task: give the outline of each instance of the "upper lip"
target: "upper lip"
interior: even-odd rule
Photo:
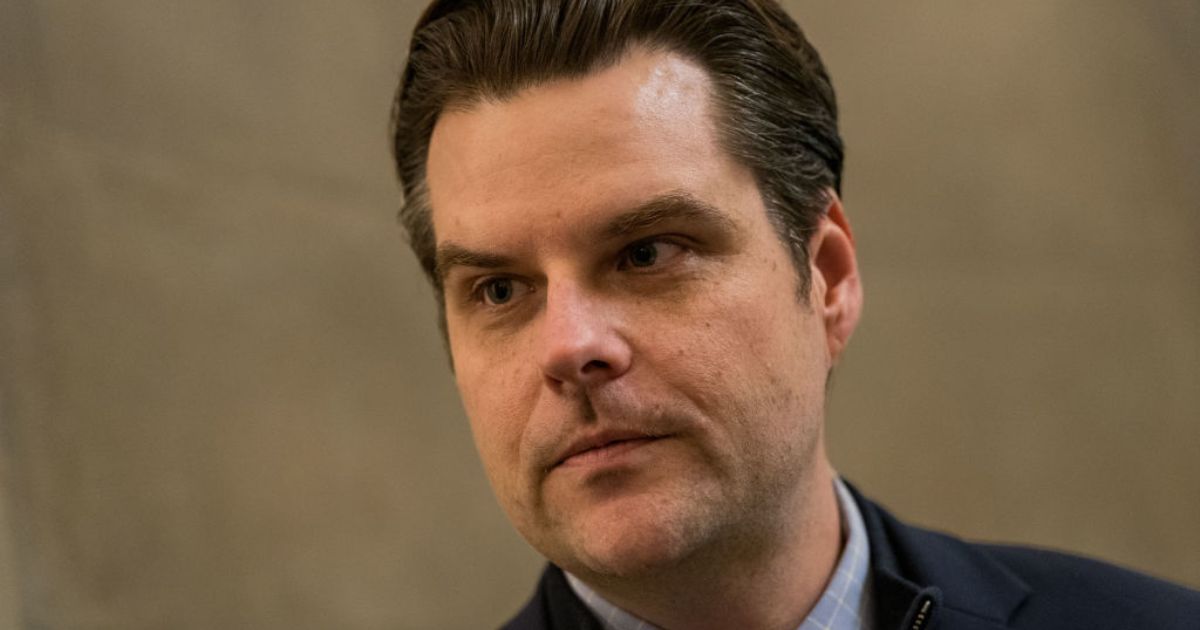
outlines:
[[[590,450],[602,447],[615,442],[642,439],[649,439],[658,437],[642,431],[630,430],[607,429],[584,434],[574,439],[563,449],[558,454],[553,465],[558,466],[571,457]]]

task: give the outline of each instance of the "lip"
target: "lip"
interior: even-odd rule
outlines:
[[[590,462],[600,462],[611,459],[655,441],[662,437],[636,431],[626,431],[608,430],[585,435],[573,440],[555,461],[554,468],[588,464]]]

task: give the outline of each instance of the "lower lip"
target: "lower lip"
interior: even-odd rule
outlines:
[[[637,450],[644,446],[659,440],[661,438],[640,438],[638,439],[624,440],[611,443],[604,446],[579,453],[563,461],[559,466],[566,467],[611,465],[618,463],[632,452]]]

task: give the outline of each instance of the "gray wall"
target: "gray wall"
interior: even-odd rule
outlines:
[[[528,593],[540,562],[509,529],[482,477],[441,351],[430,297],[392,219],[399,200],[387,159],[387,106],[418,2],[376,2],[3,0],[0,20],[0,628],[486,628],[516,608]],[[823,1],[789,3],[831,66],[843,105],[849,161],[845,194],[866,274],[867,316],[836,379],[830,428],[835,464],[868,492],[911,519],[977,538],[1026,541],[1092,554],[1200,587],[1200,124],[1200,6],[1190,0],[1046,0],[994,3],[930,0],[902,3]]]

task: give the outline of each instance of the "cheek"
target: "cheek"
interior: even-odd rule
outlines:
[[[789,262],[772,264],[764,263],[704,292],[704,298],[690,303],[685,313],[677,313],[649,338],[652,343],[668,344],[659,358],[661,371],[678,386],[685,388],[698,405],[735,426],[750,422],[760,425],[757,431],[772,430],[761,425],[780,418],[812,415],[822,403],[825,367],[823,333],[817,313],[796,298],[796,281]]]
[[[469,420],[475,444],[489,478],[498,491],[510,486],[520,468],[521,440],[528,416],[528,387],[521,384],[518,370],[506,369],[505,364],[488,367],[487,362],[471,361],[459,365],[456,376],[459,393]]]
[[[812,329],[810,322],[815,316],[796,298],[794,283],[788,274],[771,274],[756,269],[746,273],[744,277],[758,277],[754,280],[737,280],[714,286],[692,305],[691,313],[687,317],[692,323],[686,345],[677,349],[681,355],[689,353],[705,362],[708,368],[715,371],[742,370],[775,372],[796,363],[819,361],[820,357],[811,355],[809,348]],[[668,329],[663,335],[671,335]]]

